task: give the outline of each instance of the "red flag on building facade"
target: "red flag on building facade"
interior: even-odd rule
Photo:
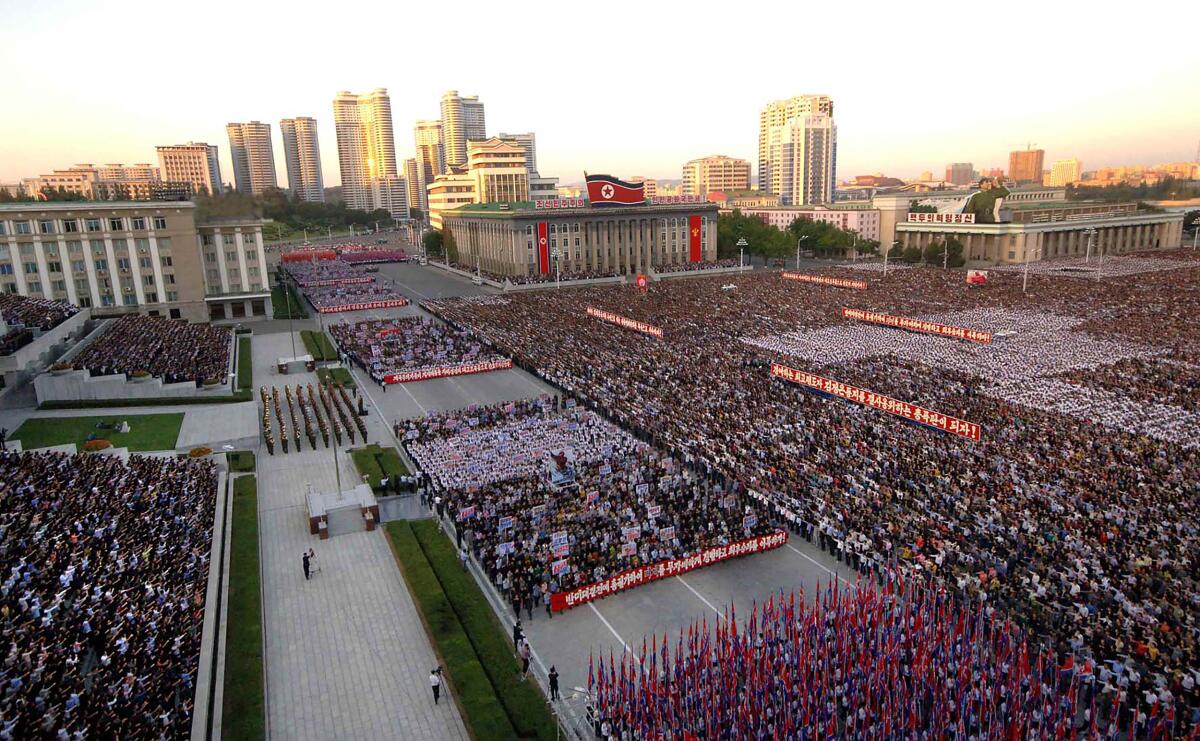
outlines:
[[[537,243],[536,247],[537,253],[539,273],[544,275],[550,273],[550,258],[548,236],[548,222],[539,222],[537,225]]]
[[[693,215],[689,217],[689,226],[690,254],[689,258],[691,262],[700,262],[702,258],[701,225],[701,217],[698,215]]]

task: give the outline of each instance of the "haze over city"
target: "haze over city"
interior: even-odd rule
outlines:
[[[263,6],[219,1],[196,7],[144,2],[97,4],[64,0],[8,6],[0,36],[1,90],[8,114],[0,119],[0,183],[83,162],[155,162],[155,145],[202,140],[220,145],[222,171],[231,173],[225,123],[311,115],[318,120],[326,186],[340,181],[330,102],[337,91],[389,88],[398,157],[412,156],[412,122],[437,117],[441,93],[452,88],[485,101],[489,131],[535,131],[541,174],[577,183],[585,170],[678,179],[682,162],[712,153],[756,159],[757,114],[768,101],[805,93],[828,94],[837,102],[838,179],[872,171],[907,177],[957,161],[1003,168],[1009,151],[1032,143],[1051,159],[1077,157],[1089,168],[1193,159],[1200,132],[1200,46],[1156,46],[1167,18],[1175,28],[1195,28],[1200,16],[1191,2],[1140,4],[1136,13],[1078,12],[1064,3],[924,4],[919,11],[887,2],[814,10],[790,4],[768,6],[620,3],[544,7],[532,14],[481,3],[458,4],[451,15],[442,4],[362,4]],[[81,54],[46,53],[46,44],[79,40]],[[102,70],[132,73],[118,82],[104,83]],[[277,170],[283,172],[282,147],[276,147]]]

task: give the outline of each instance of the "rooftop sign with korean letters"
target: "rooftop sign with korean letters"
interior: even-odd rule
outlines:
[[[541,210],[560,209],[573,208],[583,208],[588,206],[588,199],[580,198],[558,198],[556,199],[540,199],[534,201],[534,210]]]
[[[907,213],[907,222],[912,223],[940,223],[963,224],[975,224],[975,214],[971,213],[939,213],[917,212],[917,213]]]
[[[707,203],[707,197],[700,195],[664,195],[662,196],[654,196],[648,199],[651,205],[693,204],[698,204]]]

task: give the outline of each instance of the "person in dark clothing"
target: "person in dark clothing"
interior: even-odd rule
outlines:
[[[549,685],[551,697],[550,698],[552,701],[560,699],[559,690],[559,675],[554,665],[552,665],[548,674],[549,680]]]
[[[310,580],[310,556],[308,552],[305,552],[302,557],[302,562],[304,575],[306,580]]]
[[[513,638],[514,646],[518,646],[525,635],[521,623],[519,619],[515,623],[513,630]]]

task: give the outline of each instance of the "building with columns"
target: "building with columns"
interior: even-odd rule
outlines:
[[[927,205],[943,210],[957,206],[974,191],[968,189],[927,192],[915,190],[909,191],[894,191],[874,195],[870,205],[879,212],[879,240],[884,250],[897,238],[897,225],[907,220],[908,214],[913,205]],[[1066,198],[1064,189],[1035,187],[1012,190],[1003,203],[1006,208],[1025,203],[1063,203]]]
[[[266,318],[271,314],[269,290],[260,221],[256,219],[217,220],[196,224],[194,203],[187,201],[157,202],[117,202],[80,201],[0,204],[0,291],[70,302],[101,316],[140,313],[192,320]]]
[[[554,273],[556,255],[563,273],[593,272],[632,275],[649,272],[653,267],[688,263],[693,256],[692,245],[695,238],[699,260],[715,260],[717,251],[717,207],[709,202],[611,207],[591,207],[583,199],[574,199],[578,205],[556,208],[537,208],[534,202],[466,205],[443,214],[444,229],[453,239],[460,263],[474,266],[477,256],[482,270],[509,276]]]
[[[1094,256],[1102,254],[1112,255],[1148,250],[1177,248],[1181,246],[1183,213],[1137,211],[1136,204],[1080,204],[1071,202],[1056,205],[1032,204],[1014,210],[1012,222],[992,224],[972,224],[901,222],[896,225],[897,249],[901,251],[911,246],[921,248],[953,237],[963,244],[963,254],[969,266],[981,267],[1067,257],[1081,257],[1089,253]]]

